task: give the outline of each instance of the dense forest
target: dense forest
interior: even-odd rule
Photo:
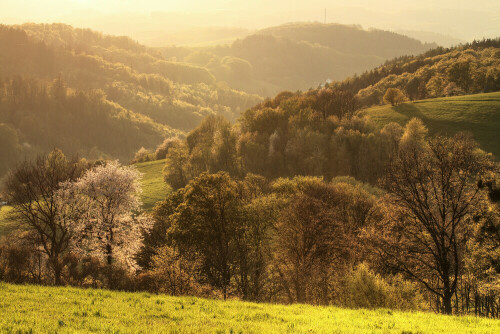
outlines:
[[[232,88],[265,94],[282,89],[284,82],[288,88],[307,88],[325,81],[327,78],[316,79],[319,73],[332,72],[332,78],[341,79],[354,72],[369,68],[392,56],[420,52],[431,47],[397,34],[380,31],[365,31],[358,28],[338,25],[290,25],[265,30],[233,44],[230,49],[218,47],[211,51],[174,48],[159,50],[146,47],[126,37],[109,36],[86,29],[78,29],[62,24],[26,24],[19,26],[0,26],[0,40],[4,47],[0,51],[0,119],[2,136],[8,139],[2,151],[1,175],[17,161],[58,146],[68,154],[78,154],[89,158],[112,157],[128,161],[140,147],[152,149],[166,137],[179,136],[192,129],[207,115],[221,115],[233,122],[246,110],[263,100],[260,96],[239,91]],[[347,45],[346,41],[353,33],[363,44]],[[338,38],[336,50],[331,43],[334,34]],[[84,133],[80,130],[84,124],[93,130]],[[373,41],[378,41],[385,46],[378,49]],[[253,89],[265,82],[266,89]],[[311,61],[312,57],[322,57],[317,61]],[[303,64],[317,66],[313,70]],[[273,59],[262,54],[275,55]]]
[[[0,51],[0,118],[2,137],[9,137],[6,147],[2,147],[1,174],[18,159],[59,147],[69,154],[79,154],[90,158],[113,157],[129,161],[136,150],[143,146],[152,148],[159,144],[164,138],[182,133],[193,128],[207,115],[220,114],[232,120],[236,119],[240,112],[260,101],[260,97],[233,90],[226,86],[217,84],[213,76],[204,68],[166,61],[160,54],[124,37],[106,36],[87,29],[75,29],[67,25],[57,24],[45,25],[28,24],[14,27],[0,26],[0,43],[4,46]]]
[[[407,99],[412,100],[487,92],[492,92],[500,90],[500,38],[472,42],[452,48],[436,48],[417,56],[405,56],[394,59],[381,66],[366,72],[358,76],[354,76],[340,82],[332,83],[331,86],[341,90],[346,90],[358,95],[362,107],[381,103],[388,88],[397,88],[405,94]]]
[[[304,23],[295,23],[259,30],[254,34],[238,40],[227,46],[206,47],[202,48],[172,47],[159,48],[166,58],[189,63],[206,68],[220,81],[225,81],[232,87],[264,96],[272,96],[283,90],[305,90],[332,80],[341,80],[355,73],[360,73],[381,64],[386,60],[399,56],[419,54],[437,46],[433,44],[426,44],[399,34],[380,30],[364,30],[357,26],[334,24]]]
[[[176,131],[166,126],[154,122],[148,117],[126,109],[106,99],[105,93],[101,90],[71,91],[60,78],[49,83],[39,80],[17,76],[0,82],[0,137],[5,138],[2,142],[2,161],[0,165],[0,174],[4,174],[9,166],[16,161],[32,157],[41,152],[47,152],[56,147],[72,154],[77,154],[93,159],[115,157],[130,160],[130,153],[142,146],[153,147],[167,136],[175,135]]]
[[[0,243],[0,279],[19,283],[26,282],[159,292],[174,295],[193,295],[214,298],[228,298],[277,303],[305,303],[363,308],[388,308],[406,310],[434,310],[438,312],[498,317],[500,311],[497,287],[498,263],[499,165],[480,149],[469,135],[461,133],[451,137],[430,137],[421,121],[414,118],[403,128],[394,124],[386,127],[384,133],[371,135],[386,140],[387,151],[373,153],[386,159],[376,182],[365,183],[348,176],[335,177],[292,175],[289,170],[271,169],[272,177],[251,173],[239,156],[230,124],[220,117],[210,116],[184,140],[171,140],[162,145],[167,157],[164,172],[165,179],[175,190],[158,203],[150,214],[139,212],[140,176],[133,166],[121,166],[116,162],[69,160],[59,150],[16,167],[5,180],[4,195],[12,206],[11,214],[23,228],[13,232]],[[341,117],[356,124],[356,118],[348,113]]]

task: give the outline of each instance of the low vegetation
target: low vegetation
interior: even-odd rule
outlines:
[[[163,181],[162,171],[164,167],[165,161],[164,159],[160,160],[138,163],[134,165],[142,175],[141,181],[142,187],[141,201],[143,202],[142,208],[147,211],[151,210],[157,202],[164,200],[170,191],[170,186]]]
[[[498,333],[500,329],[500,321],[473,317],[442,316],[430,313],[393,311],[388,309],[372,310],[354,310],[331,307],[318,307],[306,305],[290,305],[260,304],[237,301],[220,301],[203,299],[192,297],[174,297],[145,293],[132,293],[101,290],[69,288],[57,288],[33,286],[17,286],[0,282],[0,293],[3,297],[0,301],[0,331],[5,332],[67,333],[78,332],[175,333],[198,333],[202,332],[221,333],[361,333]],[[26,316],[35,310],[37,316]]]

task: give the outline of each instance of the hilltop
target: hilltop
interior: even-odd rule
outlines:
[[[485,93],[500,91],[500,38],[477,41],[450,48],[439,47],[415,56],[404,56],[393,59],[380,66],[365,72],[358,76],[353,76],[342,81],[331,83],[330,87],[348,91],[358,96],[360,107],[379,104],[383,103],[383,96],[388,88],[398,88],[406,95],[409,100],[419,100],[438,97]]]
[[[396,106],[386,105],[373,107],[362,110],[361,113],[367,115],[381,127],[390,122],[396,122],[403,126],[413,117],[420,118],[428,128],[431,134],[437,134],[451,136],[460,131],[471,132],[484,151],[493,153],[496,158],[500,158],[500,138],[499,134],[500,126],[500,91],[495,93],[468,95],[462,96],[430,99],[404,103]]]
[[[447,316],[418,312],[402,312],[383,309],[368,311],[306,305],[279,305],[233,301],[210,300],[191,297],[174,297],[144,293],[115,292],[103,290],[30,286],[17,286],[0,282],[0,294],[5,297],[0,302],[0,331],[10,332],[65,333],[76,332],[95,332],[162,333],[166,332],[185,333],[215,332],[220,333],[360,333],[492,333],[500,331],[500,321],[482,318]],[[36,309],[36,317],[31,313]]]
[[[225,81],[232,87],[263,96],[271,96],[283,90],[306,90],[332,80],[341,80],[356,73],[360,73],[383,63],[387,60],[398,56],[419,54],[437,46],[436,44],[424,44],[419,41],[400,34],[376,29],[366,30],[358,26],[334,24],[306,23],[300,22],[262,29],[243,38],[238,39],[229,45],[202,48],[174,47],[159,48],[166,58],[185,62],[208,69],[219,81]]]

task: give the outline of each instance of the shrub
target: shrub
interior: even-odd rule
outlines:
[[[389,279],[385,279],[371,270],[366,263],[362,263],[355,268],[346,278],[344,296],[345,300],[344,302],[345,306],[353,308],[365,308],[369,309],[382,308],[387,308],[405,310],[414,310],[422,308],[423,304],[423,298],[414,283],[405,280],[400,276],[395,276]]]
[[[141,147],[136,153],[133,160],[132,159],[132,163],[137,163],[150,161],[154,160],[154,154],[150,151],[146,149],[143,147]]]
[[[173,248],[168,246],[164,246],[159,250],[157,255],[153,257],[153,269],[151,273],[156,279],[156,291],[172,295],[192,295],[203,296],[213,289],[202,286],[196,279],[197,273],[201,264],[197,261],[192,261],[181,255],[178,251]],[[147,277],[142,277],[145,283],[149,281]],[[148,290],[155,287],[148,286]]]
[[[36,270],[41,267],[37,265],[37,258],[35,252],[29,247],[22,245],[0,245],[0,280],[16,283],[34,282],[39,283],[42,278],[42,274],[40,270]]]
[[[73,253],[65,255],[64,262],[65,266],[64,277],[65,282],[73,286],[96,287],[102,287],[103,285],[100,278],[101,274],[101,262],[96,258],[88,256],[83,257]]]

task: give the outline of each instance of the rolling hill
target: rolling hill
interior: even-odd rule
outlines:
[[[18,225],[10,220],[8,215],[12,207],[8,206],[1,206],[0,209],[0,237],[7,235],[12,231],[16,229]]]
[[[334,24],[306,23],[292,23],[260,30],[250,35],[235,41],[230,45],[200,48],[189,48],[167,47],[159,49],[167,59],[173,59],[206,68],[213,74],[218,81],[225,81],[231,87],[263,96],[272,96],[283,90],[306,90],[333,80],[341,80],[356,73],[360,73],[383,63],[387,60],[398,56],[418,54],[437,46],[436,44],[425,44],[403,35],[375,29],[365,30],[357,26]]]
[[[475,41],[450,48],[439,47],[415,56],[402,56],[391,60],[380,66],[365,72],[358,76],[353,76],[342,81],[332,83],[328,86],[347,91],[357,95],[359,104],[363,106],[382,104],[385,92],[390,88],[398,88],[411,100],[419,100],[438,97],[485,93],[500,91],[500,38]]]
[[[68,155],[76,154],[89,158],[118,158],[127,163],[140,147],[153,148],[166,137],[179,136],[193,128],[207,115],[220,114],[235,121],[241,111],[261,101],[260,96],[247,94],[217,83],[213,75],[202,67],[164,60],[160,53],[141,45],[127,37],[109,36],[87,29],[78,29],[62,24],[27,24],[18,26],[0,26],[0,99],[0,138],[11,137],[7,152],[0,148],[0,175],[17,160],[59,147]]]
[[[466,316],[460,317],[418,312],[401,312],[384,309],[374,310],[355,310],[332,307],[322,307],[307,305],[284,305],[258,304],[233,300],[227,301],[202,299],[193,297],[174,297],[144,293],[131,293],[100,290],[59,287],[22,286],[0,283],[0,294],[4,297],[0,301],[0,332],[32,333],[112,332],[143,333],[289,333],[466,333],[498,333],[500,329],[500,321],[496,320]]]
[[[413,117],[420,118],[428,128],[431,134],[438,134],[450,136],[461,131],[466,131],[471,132],[484,151],[493,153],[497,159],[500,158],[500,92],[460,96],[456,97],[438,98],[405,103],[397,106],[383,105],[362,110],[361,113],[366,114],[380,126],[382,126],[390,122],[396,122],[403,125]]]

